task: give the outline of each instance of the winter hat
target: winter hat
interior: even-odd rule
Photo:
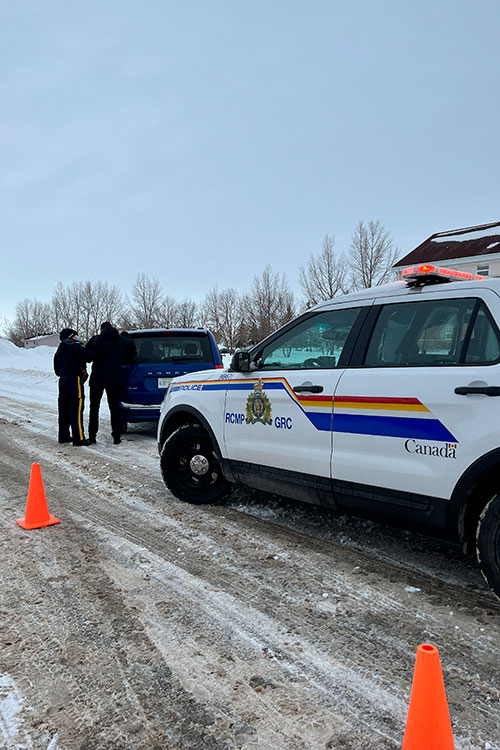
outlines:
[[[111,323],[107,321],[101,323],[100,328],[102,330],[108,327],[112,327]]]
[[[77,335],[77,331],[74,330],[70,328],[65,328],[60,332],[59,337],[61,341],[62,341],[71,337],[75,335]]]

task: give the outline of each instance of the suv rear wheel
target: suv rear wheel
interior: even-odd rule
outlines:
[[[162,475],[166,485],[176,497],[184,501],[201,504],[219,502],[231,492],[232,486],[224,477],[221,469],[219,460],[210,437],[200,425],[191,424],[182,426],[172,433],[165,442],[161,452],[160,461]]]
[[[496,495],[490,501],[484,509],[480,517],[478,525],[476,542],[477,556],[483,574],[488,583],[499,598],[500,596],[500,495]]]

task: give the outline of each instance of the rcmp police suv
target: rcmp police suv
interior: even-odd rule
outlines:
[[[248,351],[237,351],[228,370],[207,371],[173,379],[161,408],[158,436],[163,480],[179,499],[200,504],[220,501],[237,483],[383,521],[389,521],[458,540],[469,550],[475,542],[482,571],[494,591],[500,596],[500,278],[489,279],[429,265],[405,269],[402,281],[350,294],[316,306]]]

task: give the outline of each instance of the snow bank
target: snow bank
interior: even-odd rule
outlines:
[[[0,339],[0,369],[32,370],[53,373],[53,359],[56,349],[53,347],[41,346],[30,349],[19,348],[9,341],[4,339]]]

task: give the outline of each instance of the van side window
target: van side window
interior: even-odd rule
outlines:
[[[337,367],[344,346],[354,323],[359,313],[360,308],[347,308],[321,312],[306,319],[287,331],[264,347],[258,358],[262,361],[258,369],[280,369],[295,370],[316,368],[321,369],[328,369]]]
[[[208,363],[213,364],[213,357],[208,336],[203,334],[186,336],[175,332],[134,338],[137,354],[137,364],[174,363]]]
[[[465,363],[470,364],[474,363],[481,364],[488,364],[496,362],[500,359],[500,343],[499,332],[490,315],[484,303],[482,302],[477,313],[473,326],[465,357]]]
[[[375,367],[442,366],[456,365],[460,363],[463,346],[468,326],[478,300],[471,298],[428,300],[418,302],[389,304],[382,307],[376,322],[372,336],[366,353],[364,367]]]

